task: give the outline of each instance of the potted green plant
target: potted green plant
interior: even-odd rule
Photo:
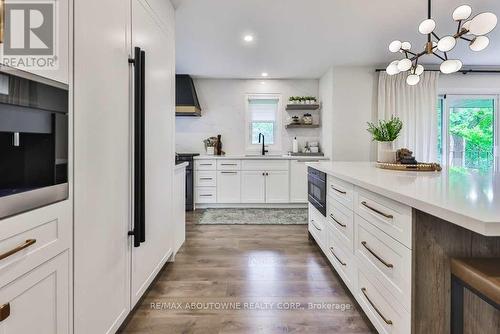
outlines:
[[[378,124],[368,122],[368,127],[367,131],[372,134],[373,141],[377,141],[377,161],[379,162],[392,163],[396,161],[396,151],[394,148],[394,140],[396,140],[403,126],[402,121],[397,117],[393,116],[388,120],[379,120]]]

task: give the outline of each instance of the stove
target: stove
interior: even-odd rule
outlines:
[[[188,166],[186,168],[186,192],[185,205],[186,211],[194,211],[194,179],[193,164],[194,166],[193,157],[200,155],[197,153],[176,153],[175,160],[177,165],[184,162],[188,162]]]

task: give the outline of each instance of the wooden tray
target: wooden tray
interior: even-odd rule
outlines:
[[[383,163],[377,162],[376,164],[378,168],[384,169],[404,171],[420,171],[424,172],[441,171],[442,169],[439,163],[421,163],[409,165],[402,164],[396,163]]]

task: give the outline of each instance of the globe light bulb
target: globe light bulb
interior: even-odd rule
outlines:
[[[438,43],[437,46],[438,50],[443,52],[447,52],[451,50],[455,47],[456,43],[456,39],[452,36],[446,36],[442,38],[441,38]]]
[[[497,18],[495,14],[489,12],[485,12],[477,15],[472,19],[468,29],[473,35],[479,36],[487,34],[495,28],[497,24]]]
[[[401,46],[401,50],[402,49],[407,51],[411,49],[411,43],[409,42],[403,42]]]
[[[408,71],[411,68],[412,64],[411,60],[406,58],[401,60],[400,60],[397,66],[399,71],[404,72],[404,71]]]
[[[406,80],[407,84],[413,86],[419,83],[420,79],[420,77],[419,76],[415,74],[412,74],[408,76]]]
[[[391,75],[395,75],[401,72],[400,71],[398,68],[398,63],[400,62],[396,60],[396,61],[391,62],[387,67],[386,70],[387,74],[393,76]]]
[[[490,41],[488,37],[484,36],[477,36],[471,41],[469,46],[472,51],[476,51],[476,52],[484,50],[489,44]]]
[[[469,18],[472,12],[472,8],[470,6],[466,5],[462,5],[462,6],[457,7],[454,11],[452,15],[454,20],[457,21],[465,20]]]
[[[455,73],[455,72],[459,71],[462,67],[462,62],[459,60],[454,59],[450,59],[445,61],[440,65],[440,71],[445,74]]]
[[[422,21],[420,25],[419,26],[419,31],[420,33],[425,35],[429,34],[433,32],[436,26],[436,24],[434,20],[430,19],[425,19],[427,20]]]
[[[424,72],[424,68],[423,66],[419,64],[415,69],[415,74],[419,76]]]
[[[402,42],[398,40],[394,40],[396,41],[391,42],[389,46],[389,50],[394,53],[400,51],[400,50],[402,46]]]

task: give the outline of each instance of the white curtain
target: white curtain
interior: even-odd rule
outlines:
[[[420,82],[416,86],[411,86],[406,83],[406,75],[402,73],[397,75],[391,76],[384,72],[380,72],[379,76],[378,95],[378,115],[379,119],[388,119],[393,115],[398,116],[403,123],[403,128],[395,144],[395,148],[407,148],[414,152],[415,158],[420,162],[437,162],[437,102],[438,96],[437,92],[439,72],[429,72],[422,73]]]

